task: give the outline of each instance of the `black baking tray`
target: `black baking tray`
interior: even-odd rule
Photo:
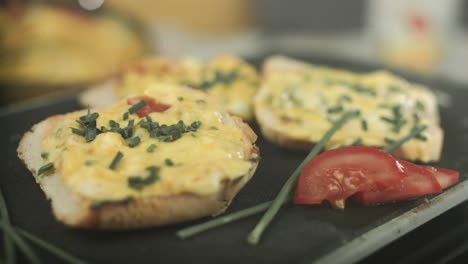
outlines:
[[[164,227],[132,231],[116,232],[71,229],[56,221],[52,215],[49,203],[29,172],[17,157],[16,149],[21,136],[36,123],[50,116],[80,109],[74,93],[30,106],[14,107],[0,110],[1,173],[0,182],[11,216],[12,223],[38,236],[91,263],[301,263],[319,262],[326,263],[349,263],[359,261],[370,263],[383,261],[412,263],[420,261],[448,258],[457,260],[463,257],[463,248],[455,252],[460,241],[468,238],[467,204],[462,202],[468,198],[468,151],[465,147],[468,140],[468,125],[466,100],[468,96],[468,88],[446,80],[409,75],[399,72],[407,79],[428,85],[435,89],[437,95],[444,104],[440,107],[442,127],[446,130],[442,159],[436,165],[461,170],[461,182],[441,195],[427,197],[429,201],[421,199],[374,207],[359,207],[351,205],[344,210],[336,210],[325,206],[287,206],[282,209],[265,233],[260,244],[254,247],[246,244],[246,236],[259,219],[260,214],[207,232],[183,241],[174,235],[177,230],[207,220],[205,219]],[[252,125],[259,135],[257,143],[261,150],[262,158],[258,169],[253,178],[236,197],[227,213],[236,211],[272,199],[291,173],[307,154],[284,150],[266,141],[260,134],[257,125]],[[376,70],[379,66],[326,58],[309,58],[300,56],[308,61],[358,71]],[[58,259],[46,252],[40,251],[44,263],[62,263]],[[255,59],[254,63],[258,65],[261,59]]]

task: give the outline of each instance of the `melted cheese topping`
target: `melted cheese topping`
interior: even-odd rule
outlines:
[[[152,58],[131,66],[126,72],[121,83],[117,89],[117,94],[122,97],[132,94],[138,94],[142,92],[147,84],[157,82],[164,82],[188,85],[192,87],[205,90],[210,94],[217,98],[230,112],[247,120],[253,120],[253,99],[255,95],[259,81],[256,71],[253,67],[236,57],[228,55],[221,55],[206,63],[190,58],[186,58],[179,61],[172,59],[161,57]]]
[[[131,114],[125,122],[122,115],[131,107],[123,100],[108,108],[100,111],[96,127],[109,127],[109,120],[115,120],[122,127],[126,127],[129,120],[135,120],[134,136],[139,136],[142,140],[136,147],[130,148],[128,143],[119,133],[109,132],[98,134],[93,141],[86,143],[84,137],[72,133],[70,127],[80,128],[76,121],[83,113],[72,113],[67,115],[57,123],[50,135],[43,140],[41,149],[49,154],[45,162],[53,162],[56,170],[68,188],[88,198],[96,200],[115,200],[138,196],[155,195],[165,196],[187,192],[203,195],[212,195],[219,192],[223,180],[234,179],[246,174],[252,167],[251,143],[239,128],[234,126],[232,119],[213,100],[201,92],[190,89],[184,89],[174,85],[153,85],[143,93],[159,102],[172,106],[163,113],[154,112],[149,114],[153,121],[157,121],[161,125],[175,124],[180,120],[189,125],[195,121],[201,121],[201,125],[196,132],[184,133],[181,138],[172,142],[163,142],[151,137],[148,131],[137,124],[146,118],[140,118],[135,114]],[[144,177],[148,175],[147,167],[156,166],[160,167],[158,180],[140,190],[130,188],[128,184],[129,177],[134,176]],[[123,157],[114,170],[108,168],[118,151],[122,152]],[[153,152],[148,152],[147,148],[152,144],[157,145]],[[166,164],[165,159],[169,159],[175,164],[171,166]]]
[[[323,67],[311,67],[310,70],[295,70],[269,73],[256,98],[257,109],[266,109],[278,119],[276,124],[270,128],[290,138],[312,142],[318,142],[335,121],[347,110],[359,110],[361,114],[360,119],[355,119],[345,124],[343,128],[334,135],[327,145],[328,149],[344,145],[356,143],[378,147],[383,147],[391,140],[397,140],[408,134],[415,126],[426,124],[429,128],[407,144],[432,144],[431,129],[438,128],[438,114],[436,100],[433,94],[424,87],[413,85],[385,71],[380,71],[364,74],[359,74]],[[256,113],[260,116],[266,112]]]

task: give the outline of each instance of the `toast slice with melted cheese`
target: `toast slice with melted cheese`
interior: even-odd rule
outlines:
[[[85,91],[80,97],[80,101],[82,105],[94,107],[106,106],[125,96],[141,93],[149,83],[159,82],[181,84],[203,90],[215,97],[232,114],[239,116],[247,121],[253,120],[253,99],[259,84],[259,80],[256,69],[240,58],[227,54],[221,54],[208,61],[204,61],[189,57],[181,58],[175,58],[160,56],[147,58],[130,65],[125,69],[119,77],[114,78]]]
[[[343,70],[313,65],[282,56],[272,56],[265,61],[262,70],[263,81],[255,100],[255,115],[264,136],[272,142],[289,149],[309,150],[323,135],[341,114],[349,110],[357,110],[361,113],[360,118],[350,121],[327,142],[326,149],[330,149],[345,145],[366,145],[376,147],[384,147],[392,141],[400,139],[417,126],[427,125],[427,129],[395,151],[396,156],[409,160],[417,160],[425,162],[439,160],[443,139],[443,131],[439,125],[439,115],[435,95],[428,89],[420,85],[410,83],[389,72],[383,71],[364,73],[355,73]]]
[[[223,212],[237,193],[249,180],[255,171],[259,160],[259,150],[255,145],[256,135],[240,118],[230,115],[215,99],[203,92],[182,86],[166,84],[155,84],[145,90],[144,94],[137,97],[130,96],[98,111],[80,111],[51,117],[37,124],[23,136],[18,148],[18,156],[27,166],[51,203],[55,217],[66,225],[74,227],[104,229],[127,229],[166,225],[217,214]]]

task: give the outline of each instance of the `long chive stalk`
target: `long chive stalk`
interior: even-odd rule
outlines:
[[[4,233],[3,236],[5,252],[5,263],[8,264],[14,264],[16,261],[16,256],[14,244],[12,240],[8,234]],[[10,225],[9,215],[4,198],[4,197],[2,192],[0,188],[0,212],[1,220]]]
[[[414,129],[406,136],[399,140],[393,142],[382,149],[384,151],[388,153],[390,153],[392,152],[405,143],[423,131],[428,127],[425,124]]]
[[[12,226],[3,221],[0,221],[0,229],[2,229],[4,233],[5,233],[10,236],[10,237],[24,254],[29,259],[30,263],[37,264],[41,263],[40,259],[39,258],[31,247],[23,239],[23,238],[16,233]]]
[[[0,227],[4,232],[18,247],[25,255],[30,261],[30,263],[41,263],[40,259],[34,251],[24,239],[17,234],[10,223],[9,218],[8,220],[9,215],[8,211],[3,194],[0,187],[0,209],[2,218],[0,220]]]
[[[223,225],[229,223],[260,213],[266,210],[270,205],[273,201],[268,201],[230,214],[225,215],[203,223],[186,228],[180,230],[175,233],[180,239],[185,239],[197,234]],[[284,201],[283,205],[287,203],[290,199]]]
[[[264,231],[269,224],[273,219],[288,196],[292,191],[297,182],[299,175],[306,163],[320,153],[325,145],[330,139],[334,134],[337,131],[348,121],[358,115],[358,112],[351,111],[346,113],[337,121],[333,125],[316,145],[315,145],[307,156],[295,170],[283,186],[265,213],[258,223],[248,236],[247,240],[249,244],[253,245],[257,245]]]
[[[38,246],[44,249],[53,254],[59,258],[67,262],[67,263],[76,264],[83,264],[88,263],[72,255],[53,245],[30,233],[29,232],[18,227],[15,227],[16,231],[29,240]]]

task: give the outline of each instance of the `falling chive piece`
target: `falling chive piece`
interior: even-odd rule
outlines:
[[[111,163],[109,167],[111,170],[115,170],[115,169],[120,161],[123,157],[123,154],[119,151],[114,158]]]
[[[123,120],[127,120],[129,116],[129,113],[127,112],[126,111],[123,115]]]
[[[49,153],[47,152],[43,152],[42,151],[41,156],[43,159],[47,159],[49,155]]]
[[[145,106],[146,106],[146,102],[142,100],[141,101],[135,104],[128,109],[128,111],[130,114],[134,114],[135,113],[141,109]]]
[[[40,175],[50,170],[51,169],[53,169],[54,165],[53,163],[48,163],[39,168],[38,173],[37,171],[38,175]]]

